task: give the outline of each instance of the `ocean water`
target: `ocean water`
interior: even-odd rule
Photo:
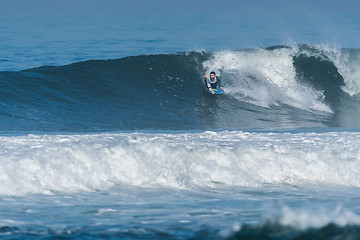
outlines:
[[[0,238],[5,239],[360,239],[360,167],[360,97],[360,47],[357,41],[359,34],[358,17],[342,14],[327,16],[305,14],[288,18],[284,15],[263,15],[255,19],[252,15],[220,14],[211,17],[194,14],[93,14],[3,14],[0,19]],[[214,97],[205,91],[202,78],[213,69],[222,79],[225,94]]]

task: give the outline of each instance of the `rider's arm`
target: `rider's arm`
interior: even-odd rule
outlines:
[[[212,91],[211,85],[209,81],[209,79],[206,75],[205,77],[205,82],[206,86],[210,92],[211,91]]]

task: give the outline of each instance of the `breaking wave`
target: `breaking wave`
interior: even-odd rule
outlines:
[[[75,135],[36,135],[1,137],[0,146],[2,150],[0,157],[0,194],[9,195],[20,195],[28,193],[50,194],[57,191],[66,192],[105,190],[118,186],[161,187],[180,189],[235,187],[246,187],[263,186],[267,184],[306,185],[310,183],[318,185],[334,185],[356,187],[360,186],[360,171],[358,167],[360,152],[359,148],[360,140],[359,134],[355,132],[303,133],[265,133],[233,132],[224,131],[218,132],[207,132],[197,133],[111,133]]]
[[[0,72],[0,102],[2,107],[0,111],[1,126],[0,131],[41,132],[91,132],[137,130],[168,130],[241,129],[261,129],[315,127],[358,127],[360,82],[360,71],[358,67],[360,60],[360,49],[342,49],[325,46],[299,45],[235,50],[231,51],[197,52],[157,55],[141,55],[112,60],[94,60],[55,67],[42,67],[22,71]],[[211,70],[215,70],[222,80],[226,93],[221,96],[210,96],[204,89],[202,77]]]

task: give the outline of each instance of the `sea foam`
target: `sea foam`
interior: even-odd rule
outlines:
[[[296,70],[293,64],[293,58],[299,51],[297,47],[291,48],[279,48],[272,50],[256,48],[247,50],[237,51],[221,51],[214,53],[213,57],[203,63],[204,67],[206,71],[215,70],[225,79],[227,84],[226,88],[228,92],[240,100],[249,102],[264,107],[287,105],[306,110],[313,110],[331,112],[331,110],[324,102],[324,96],[322,92],[302,83],[297,80]]]
[[[0,174],[1,185],[0,194],[7,195],[20,195],[28,193],[37,193],[50,194],[54,191],[61,191],[65,192],[105,190],[115,186],[127,185],[131,186],[190,189],[201,187],[214,188],[221,186],[261,186],[265,184],[323,184],[353,186],[360,186],[360,171],[357,166],[360,160],[360,137],[358,133],[337,132],[331,133],[266,133],[234,132],[176,133],[127,133],[72,135],[37,135],[1,137]]]

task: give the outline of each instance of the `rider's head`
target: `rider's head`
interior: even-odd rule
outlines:
[[[215,73],[213,70],[211,73],[210,71],[210,77],[213,78],[214,78],[216,74]]]

